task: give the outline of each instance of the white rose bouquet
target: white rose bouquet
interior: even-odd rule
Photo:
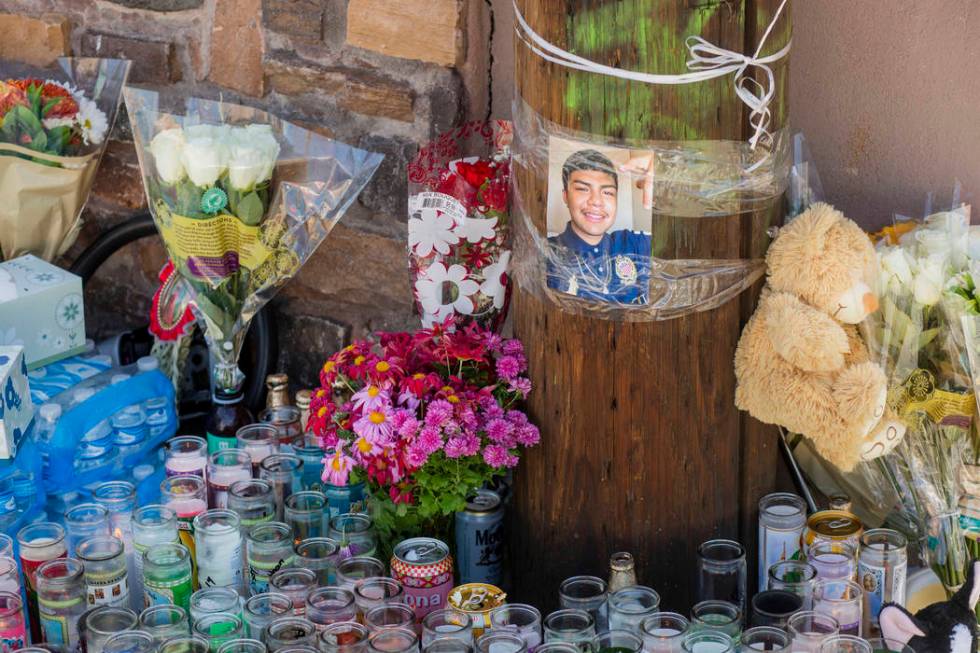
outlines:
[[[216,389],[236,389],[244,379],[236,363],[250,319],[305,263],[376,171],[382,156],[336,142],[252,108],[191,98],[163,98],[154,92],[127,88],[125,94],[150,208],[174,266],[189,288],[194,312],[203,325],[211,356],[212,379]],[[184,107],[168,110],[160,104],[166,100],[181,101]]]

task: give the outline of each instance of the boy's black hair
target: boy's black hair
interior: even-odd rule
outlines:
[[[614,184],[618,191],[618,173],[612,161],[603,154],[595,150],[589,149],[574,152],[567,158],[562,167],[562,177],[563,189],[567,190],[569,178],[574,171],[589,170],[605,173],[612,177]]]

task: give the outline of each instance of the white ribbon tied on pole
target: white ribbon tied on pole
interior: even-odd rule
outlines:
[[[765,57],[759,57],[765,44],[789,0],[783,0],[779,6],[752,56],[726,49],[711,43],[699,36],[688,36],[686,43],[690,56],[686,64],[690,72],[672,75],[647,73],[620,69],[598,63],[569,52],[549,42],[531,28],[519,10],[514,0],[517,36],[536,54],[547,61],[569,68],[644,83],[659,85],[675,85],[695,83],[732,75],[736,95],[750,110],[749,123],[753,129],[749,142],[753,151],[760,142],[766,145],[772,140],[769,128],[771,113],[769,106],[775,94],[775,77],[770,65],[786,56],[791,50],[791,41],[778,51]],[[762,82],[749,74],[753,69],[762,72]]]

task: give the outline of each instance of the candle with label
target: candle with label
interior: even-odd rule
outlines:
[[[227,587],[233,589],[241,594],[244,590],[243,583],[243,544],[238,515],[228,510],[212,509],[198,515],[194,520],[194,532],[199,583],[201,587]]]

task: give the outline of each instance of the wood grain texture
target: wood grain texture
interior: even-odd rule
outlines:
[[[741,328],[753,308],[756,293],[746,294],[716,310],[666,322],[620,323],[568,314],[527,292],[517,292],[514,308],[514,331],[526,344],[534,387],[528,411],[542,430],[542,445],[529,452],[518,471],[511,548],[514,583],[511,599],[532,602],[546,611],[556,607],[559,581],[574,574],[606,575],[608,556],[623,549],[635,554],[641,583],[653,586],[663,596],[662,608],[687,612],[692,601],[697,544],[713,537],[739,538],[754,547],[754,510],[760,496],[774,488],[778,452],[772,431],[749,421],[735,409],[732,359]],[[755,36],[767,23],[779,0],[517,0],[522,13],[533,28],[553,43],[599,62],[649,72],[683,72],[686,36],[696,33],[728,50],[755,50]],[[736,98],[731,77],[685,86],[649,86],[565,69],[539,59],[517,39],[515,74],[518,96],[545,119],[565,127],[619,139],[744,139],[747,112]],[[719,218],[655,218],[656,255],[666,258],[748,258],[764,252],[766,227],[781,214],[776,202],[770,211]],[[514,171],[526,209],[539,229],[544,227],[546,180],[520,167]],[[778,68],[776,125],[785,119],[785,67]],[[765,53],[781,49],[789,35],[788,22],[772,36]]]

